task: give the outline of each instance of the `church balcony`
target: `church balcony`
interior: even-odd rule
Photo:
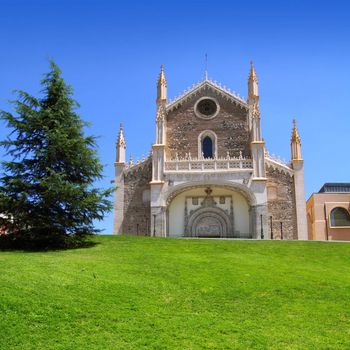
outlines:
[[[165,162],[165,172],[221,172],[244,171],[252,171],[253,167],[252,159],[240,157],[232,157],[209,159],[211,158],[203,159],[193,159],[190,157],[186,157],[182,159],[177,158]]]

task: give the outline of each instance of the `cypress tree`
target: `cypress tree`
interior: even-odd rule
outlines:
[[[106,212],[112,209],[109,199],[112,189],[99,189],[94,186],[95,181],[101,179],[103,168],[97,156],[96,138],[92,136],[85,136],[83,129],[87,125],[75,111],[80,106],[72,97],[72,88],[62,79],[60,69],[54,62],[50,62],[50,71],[41,82],[42,88],[42,98],[36,98],[23,91],[17,91],[18,98],[12,102],[16,114],[1,110],[0,117],[11,131],[7,139],[0,142],[5,149],[8,160],[2,161],[3,173],[0,178],[0,206],[1,220],[7,232],[6,241],[16,246],[28,247],[37,249],[63,247],[82,244],[87,236],[97,232],[93,224],[93,220],[102,220]]]

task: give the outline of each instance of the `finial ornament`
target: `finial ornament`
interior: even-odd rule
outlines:
[[[125,149],[126,146],[125,137],[124,138],[123,127],[123,123],[120,123],[120,127],[119,131],[117,144],[120,148],[122,145]]]
[[[293,128],[292,133],[291,142],[295,142],[300,144],[301,142],[300,136],[298,130],[296,126],[296,119],[293,119]]]
[[[249,75],[248,80],[252,80],[257,83],[258,83],[257,75],[255,70],[253,61],[251,59],[250,64],[250,71]]]
[[[167,84],[166,81],[164,69],[164,65],[162,64],[160,67],[159,83],[164,83],[165,85]]]
[[[258,108],[259,95],[258,88],[258,81],[256,72],[254,66],[253,61],[250,61],[250,70],[248,78],[248,102],[249,104],[257,107]]]
[[[207,80],[208,80],[208,61],[207,52],[205,55],[205,70],[204,79]]]
[[[157,83],[157,101],[156,101],[158,105],[162,103],[163,102],[167,103],[167,83],[164,70],[164,65],[162,64],[160,68],[160,72]]]
[[[301,139],[298,130],[296,126],[296,121],[297,120],[293,119],[293,126],[291,140],[291,152],[292,160],[302,160],[301,145]]]
[[[120,125],[117,142],[116,145],[116,162],[119,163],[124,163],[125,165],[125,157],[126,147],[126,143],[123,131],[123,125],[121,122]]]

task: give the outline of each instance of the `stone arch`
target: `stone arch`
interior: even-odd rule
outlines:
[[[189,236],[194,237],[229,237],[232,231],[232,226],[231,221],[228,215],[222,209],[218,208],[201,208],[193,212],[188,221],[185,233]]]
[[[237,192],[241,194],[247,201],[250,206],[256,206],[257,202],[256,198],[253,192],[246,186],[241,184],[228,181],[193,181],[171,187],[165,194],[166,207],[170,207],[169,206],[174,198],[181,193],[191,189],[198,188],[205,188],[211,186],[221,188],[226,188]]]
[[[164,196],[166,212],[166,236],[187,236],[245,238],[250,238],[254,236],[254,224],[256,200],[254,195],[251,190],[243,185],[222,181],[199,182],[197,181],[171,187]],[[210,226],[209,233],[205,235],[201,233],[197,230],[206,225]],[[208,194],[206,190],[213,188],[213,195]],[[222,203],[220,198],[224,198]]]

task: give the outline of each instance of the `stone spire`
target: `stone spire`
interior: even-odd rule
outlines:
[[[120,123],[120,127],[119,131],[117,144],[120,146],[124,146],[125,149],[126,146],[125,138],[124,136],[123,129],[123,125],[124,124]]]
[[[248,103],[251,104],[258,104],[259,99],[258,86],[258,81],[257,76],[253,63],[253,61],[250,62],[251,66],[248,79]]]
[[[262,137],[261,129],[259,104],[258,83],[257,75],[252,61],[250,62],[251,66],[248,78],[248,95],[249,117],[249,124],[251,144],[251,149],[253,164],[253,180],[260,181],[266,181],[265,158],[265,143]]]
[[[291,139],[291,154],[292,160],[302,160],[301,145],[301,141],[298,130],[296,126],[296,121],[294,118],[293,123],[293,127]]]
[[[164,70],[164,66],[162,65],[161,64],[161,69],[157,83],[157,101],[156,99],[157,105],[159,105],[163,103],[167,104],[167,82],[165,76]]]
[[[124,206],[124,173],[126,165],[126,144],[124,135],[123,130],[123,124],[120,124],[120,128],[116,145],[116,152],[115,173],[115,177],[114,182],[115,186],[114,203],[114,234],[123,234]]]
[[[260,113],[259,102],[258,85],[258,81],[256,72],[252,60],[250,63],[251,65],[248,80],[248,103],[250,110],[250,127],[252,134],[252,141],[262,141],[261,129],[260,124]]]
[[[152,148],[152,170],[151,193],[156,187],[159,189],[160,184],[163,184],[165,155],[166,135],[166,117],[167,95],[167,84],[164,71],[164,67],[162,64],[157,84],[157,98],[156,127],[156,141]],[[153,226],[154,223],[151,218],[151,223]]]
[[[120,126],[117,143],[116,148],[116,162],[119,163],[125,163],[126,144],[124,135],[123,130],[123,125],[121,122]]]

